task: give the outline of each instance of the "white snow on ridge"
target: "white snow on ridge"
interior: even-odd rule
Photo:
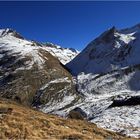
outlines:
[[[5,30],[6,29],[0,29],[0,36],[2,36],[2,35]]]
[[[23,58],[27,56],[31,57],[31,58],[33,62],[38,64],[41,67],[44,62],[44,60],[39,56],[39,52],[37,51],[41,48],[38,46],[32,46],[33,44],[32,42],[25,40],[17,38],[8,34],[8,35],[1,37],[0,38],[0,49],[5,51],[9,51],[10,52],[6,52],[10,55],[10,54],[13,55],[15,54],[16,56],[17,54],[20,55],[20,58]],[[29,63],[29,67],[32,67],[30,66],[34,63],[30,62],[32,63]]]
[[[40,69],[43,68],[43,65],[48,58],[42,57],[42,55],[39,50],[44,50],[44,52],[48,52],[52,54],[52,55],[56,57],[64,64],[72,60],[78,53],[78,51],[72,51],[71,49],[65,48],[65,49],[59,46],[55,45],[56,46],[58,47],[54,48],[56,47],[48,47],[44,45],[41,45],[41,46],[36,43],[35,42],[26,40],[16,36],[14,36],[19,34],[10,29],[0,29],[0,50],[1,52],[6,51],[8,51],[5,53],[13,56],[17,56],[15,55],[21,56],[17,59],[27,58],[28,57],[30,58],[29,62],[25,62],[27,63],[26,67],[19,69],[29,69],[35,64],[37,64]],[[6,54],[2,53],[0,54],[0,58],[4,57],[5,55]]]
[[[118,32],[114,33],[114,34],[115,37],[119,37],[120,41],[121,40],[126,44],[127,44],[131,41],[135,39],[135,37],[133,36],[135,33],[126,34],[120,33],[116,33]]]
[[[121,31],[115,31],[111,33],[110,34],[111,31],[106,32],[95,40],[90,42],[89,44],[82,52],[69,63],[67,65],[68,68],[72,70],[73,74],[77,75],[78,74],[81,72],[98,74],[100,73],[107,72],[125,67],[129,65],[138,64],[140,63],[139,54],[140,50],[139,46],[140,34],[140,29],[138,33],[137,31],[137,35],[135,32],[124,33]],[[107,39],[110,37],[112,39]]]
[[[69,48],[63,48],[59,46],[55,45],[55,47],[47,46],[46,45],[46,50],[54,56],[59,59],[61,63],[65,65],[65,64],[69,62],[75,57],[79,54],[79,51],[73,49],[73,50]],[[54,45],[52,44],[51,44],[52,46]]]

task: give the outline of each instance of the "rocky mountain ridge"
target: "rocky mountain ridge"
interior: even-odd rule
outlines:
[[[95,123],[102,127],[122,133],[128,135],[136,137],[140,137],[140,116],[139,118],[140,102],[139,98],[140,96],[140,59],[139,55],[140,51],[140,26],[139,24],[130,28],[119,30],[114,27],[106,31],[97,38],[89,43],[87,47],[76,57],[69,63],[67,65],[70,71],[76,76],[77,84],[77,88],[78,92],[85,96],[85,100],[75,107],[81,108],[87,115],[90,121]],[[135,104],[133,104],[133,101],[137,96],[138,100],[134,100]]]
[[[50,43],[46,43],[42,45],[46,46],[47,51],[53,55],[54,56],[58,58],[60,62],[64,65],[71,61],[71,60],[79,54],[79,51],[76,50],[72,48],[63,48],[60,46]]]
[[[70,104],[79,98],[74,87],[73,81],[71,75],[56,57],[52,56],[48,51],[46,46],[44,46],[40,43],[33,41],[29,41],[19,35],[16,31],[9,29],[2,29],[0,32],[0,96],[14,100],[21,103],[25,105],[34,106],[45,105],[49,107],[53,104],[59,109],[65,106]],[[61,103],[61,106],[56,105]]]

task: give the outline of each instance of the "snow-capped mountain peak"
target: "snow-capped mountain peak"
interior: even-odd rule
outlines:
[[[139,99],[140,95],[140,49],[140,23],[130,28],[124,29],[119,30],[114,27],[106,31],[97,38],[89,43],[85,49],[69,63],[66,65],[71,72],[76,76],[77,85],[77,90],[86,97],[86,100],[79,106],[83,111],[87,113],[91,121],[103,127],[126,134],[131,136],[140,137],[140,121],[139,123],[140,118],[139,113],[140,107],[140,103]],[[115,99],[119,97],[124,97],[117,100]],[[134,99],[138,98],[138,102]]]
[[[53,43],[49,43],[46,45],[42,44],[35,41],[33,41],[27,40],[14,30],[8,28],[6,29],[0,29],[0,50],[4,52],[5,51],[7,51],[7,54],[17,54],[19,55],[19,59],[25,57],[29,56],[31,60],[30,59],[27,66],[26,64],[26,68],[28,66],[29,68],[33,66],[36,62],[39,66],[39,68],[42,68],[42,66],[48,58],[42,59],[41,54],[40,56],[40,51],[42,50],[46,52],[46,51],[50,53],[56,57],[60,62],[64,64],[72,60],[78,53],[76,50],[75,52],[67,48],[63,48],[57,45],[51,44]],[[0,55],[0,59],[1,58],[5,56],[5,53],[1,53]]]
[[[127,32],[126,34],[126,30],[119,30],[114,27],[106,31],[97,38],[88,44],[86,48],[72,61],[68,64],[67,65],[72,71],[75,74],[77,74],[81,72],[92,73],[99,73],[108,72],[116,69],[125,67],[128,65],[132,65],[138,63],[139,63],[137,56],[139,58],[138,53],[136,53],[140,50],[138,46],[140,35],[132,30],[134,28],[130,28],[130,29],[129,33],[127,28]],[[137,49],[137,52],[136,52],[135,52],[131,50],[135,50]]]
[[[7,35],[12,36],[13,36],[20,39],[24,39],[21,35],[14,30],[9,28],[5,28],[7,29],[0,29],[0,37],[9,36]]]
[[[45,46],[46,46],[46,50],[54,56],[59,59],[61,63],[65,65],[65,64],[69,62],[79,54],[79,51],[75,50],[77,49],[71,48],[63,48],[60,46],[50,43],[46,43]]]
[[[0,97],[7,98],[14,100],[23,104],[37,106],[41,105],[43,106],[47,106],[47,111],[51,111],[51,110],[63,108],[66,105],[71,104],[78,96],[74,87],[71,75],[66,69],[60,62],[57,58],[50,54],[46,46],[37,42],[24,39],[20,37],[18,33],[13,30],[9,29],[2,29],[0,32],[1,33],[0,40]],[[58,48],[55,49],[58,50]]]

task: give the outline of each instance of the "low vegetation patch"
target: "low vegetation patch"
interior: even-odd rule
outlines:
[[[55,139],[76,140],[91,140],[89,139],[96,140],[104,139],[109,140],[114,140],[112,139],[119,140],[123,139],[127,140],[132,138],[126,138],[123,136],[119,134],[99,128],[94,124],[88,122],[84,120],[69,119],[65,119],[54,115],[46,114],[43,113],[36,110],[34,110],[28,107],[25,107],[12,101],[7,100],[3,99],[0,99],[0,123],[1,121],[0,130],[0,139],[49,139],[57,140]]]

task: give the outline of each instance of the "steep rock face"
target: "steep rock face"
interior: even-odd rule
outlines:
[[[67,105],[76,100],[77,98],[76,92],[73,85],[72,78],[69,72],[62,65],[59,60],[51,55],[46,49],[46,47],[36,42],[26,40],[20,35],[14,31],[10,29],[2,29],[0,32],[0,96],[5,98],[9,98],[17,101],[25,105],[44,106],[47,104],[48,107],[54,104],[58,109],[63,107],[63,101]],[[69,101],[64,101],[69,97]],[[58,102],[61,106],[56,105],[58,104]]]
[[[81,94],[85,96],[85,100],[81,102],[78,107],[79,107],[86,112],[90,121],[94,122],[103,127],[129,135],[137,137],[140,137],[140,118],[139,114],[140,106],[138,100],[136,105],[133,102],[133,100],[129,100],[129,105],[123,101],[124,104],[120,106],[116,106],[112,108],[109,107],[116,101],[116,97],[120,96],[124,98],[131,96],[131,99],[135,98],[135,96],[140,97],[140,56],[139,58],[140,50],[140,26],[139,24],[133,27],[121,30],[119,30],[114,27],[110,29],[105,32],[100,36],[94,40],[76,57],[69,63],[67,65],[70,71],[76,76],[77,84],[77,89]]]
[[[97,38],[88,45],[75,59],[68,64],[67,65],[71,70],[74,73],[72,74],[76,74],[76,75],[81,72],[98,74],[108,72],[126,67],[127,66],[135,65],[140,63],[139,59],[139,51],[140,51],[139,47],[140,29],[137,31],[136,32],[133,28],[132,32],[127,33],[123,30],[118,30],[113,27],[114,28],[112,28],[105,32],[99,37]]]
[[[57,45],[55,45],[51,43],[47,43],[43,45],[47,46],[46,47],[46,50],[52,54],[54,56],[59,59],[62,64],[64,65],[68,63],[69,62],[79,54],[79,51],[76,50],[72,48],[63,48]]]

